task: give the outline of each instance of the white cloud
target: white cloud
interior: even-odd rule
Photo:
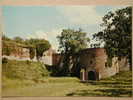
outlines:
[[[63,28],[59,28],[57,29],[51,29],[51,31],[46,32],[47,35],[54,38],[55,36],[56,38],[56,36],[61,34]]]
[[[102,16],[101,16],[96,12],[95,7],[97,6],[62,6],[64,7],[60,7],[56,8],[58,12],[59,11],[62,15],[63,14],[66,19],[69,19],[67,20],[73,24],[97,24],[101,23]]]
[[[36,31],[36,32],[31,34],[26,37],[28,38],[33,38],[44,39],[48,40],[48,37],[46,33],[42,30],[40,30]]]
[[[48,39],[52,45],[52,48],[56,50],[57,52],[58,48],[58,45],[59,47],[58,41],[56,37],[61,34],[63,28],[60,28],[56,29],[51,29],[51,31],[47,32],[46,33],[48,37]]]
[[[59,28],[57,29],[51,29],[51,31],[47,31],[39,30],[34,33],[31,34],[27,36],[27,39],[34,38],[41,39],[45,39],[49,41],[52,46],[52,48],[56,50],[57,52],[59,44],[58,43],[57,38],[56,40],[57,35],[61,34],[63,28]]]

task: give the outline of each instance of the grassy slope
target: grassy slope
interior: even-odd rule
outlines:
[[[97,82],[85,83],[80,83],[80,80],[76,78],[72,77],[46,77],[38,82],[26,80],[25,81],[19,80],[5,79],[8,80],[8,84],[7,88],[3,88],[3,90],[2,95],[5,96],[101,96],[126,97],[130,97],[132,94],[132,73],[130,72],[120,72],[122,73],[118,74],[117,75]],[[16,84],[15,87],[14,86],[13,88],[14,84]],[[12,86],[11,83],[14,83]]]
[[[2,64],[2,72],[3,78],[5,77],[13,79],[38,79],[43,77],[44,76],[48,76],[49,72],[46,70],[45,66],[40,63],[40,62],[24,61],[6,60],[8,61]]]

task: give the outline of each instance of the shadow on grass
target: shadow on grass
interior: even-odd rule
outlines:
[[[119,81],[121,82],[111,81],[107,82],[109,81],[100,81],[96,82],[98,81],[92,81],[94,82],[84,83],[87,85],[91,85],[89,84],[94,85],[102,87],[100,86],[104,87],[113,88],[121,88],[119,89],[124,88],[132,88],[132,82],[131,81],[129,82],[123,82]]]
[[[122,72],[112,77],[98,81],[90,81],[90,80],[86,82],[82,83],[88,86],[94,85],[93,86],[94,88],[96,85],[97,89],[95,88],[94,89],[92,88],[93,89],[89,88],[91,89],[78,90],[68,94],[65,95],[68,96],[92,96],[97,97],[95,96],[110,97],[132,97],[132,91],[133,93],[132,86],[132,72],[128,72],[130,71],[126,72]]]
[[[70,93],[65,96],[101,96],[116,97],[131,97],[132,95],[132,90],[130,89],[97,89],[93,90],[82,90]]]

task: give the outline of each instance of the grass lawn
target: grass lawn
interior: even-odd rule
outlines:
[[[126,72],[122,72],[112,77],[98,81],[86,83],[81,83],[79,79],[74,77],[45,77],[45,78],[38,81],[34,80],[35,81],[30,80],[26,80],[12,79],[3,78],[2,91],[2,96],[101,96],[120,97],[131,97],[132,95],[132,72],[130,71]]]

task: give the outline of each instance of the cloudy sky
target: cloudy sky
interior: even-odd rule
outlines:
[[[58,48],[58,42],[56,38],[57,35],[60,35],[62,29],[68,29],[66,28],[77,29],[82,28],[84,32],[87,32],[88,37],[92,38],[92,34],[97,32],[101,30],[101,27],[99,26],[102,21],[102,17],[108,12],[111,11],[115,11],[116,9],[124,7],[125,6],[4,6],[2,7],[3,21],[3,28],[4,32],[8,37],[12,38],[16,36],[19,36],[25,39],[30,38],[43,38],[49,40],[49,41],[52,45],[53,50]]]

